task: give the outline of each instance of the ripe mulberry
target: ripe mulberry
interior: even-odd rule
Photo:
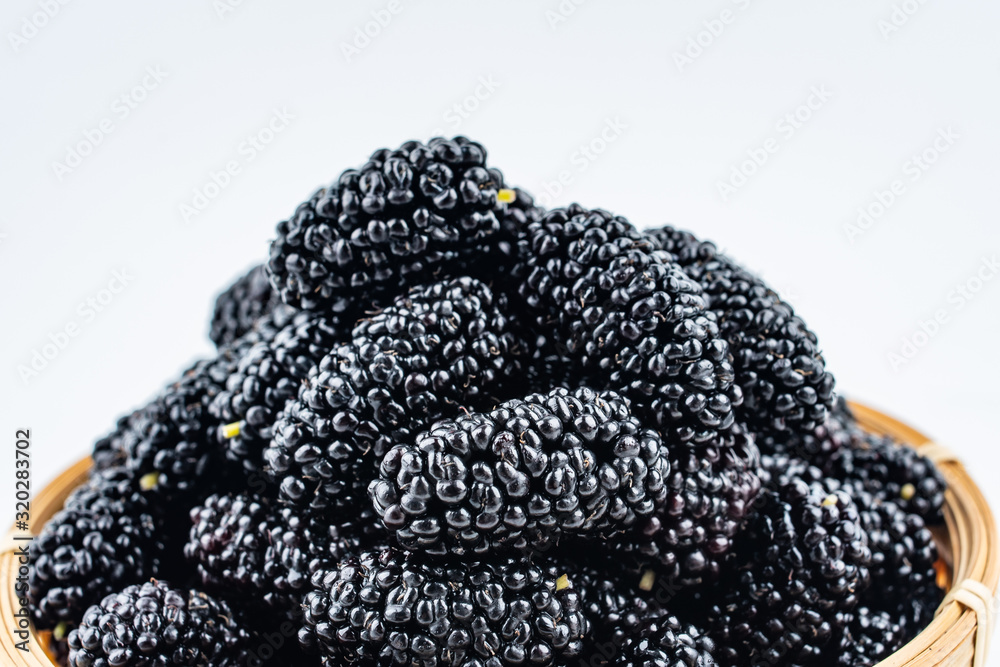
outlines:
[[[670,454],[655,431],[642,429],[623,398],[613,392],[600,393],[583,388],[571,392],[565,388],[508,401],[489,413],[474,413],[445,422],[388,452],[381,464],[381,478],[369,489],[377,512],[402,548],[435,554],[482,555],[504,550],[547,551],[564,535],[608,538],[653,515],[666,501]]]
[[[216,298],[210,325],[210,339],[219,348],[232,343],[252,330],[257,321],[271,312],[282,302],[271,286],[263,265],[258,265],[237,280]]]
[[[940,472],[934,464],[915,449],[890,437],[867,433],[855,425],[850,425],[851,445],[840,449],[822,461],[820,466],[826,475],[842,481],[859,483],[878,500],[893,502],[905,511],[920,515],[929,526],[943,524],[943,509],[946,484]]]
[[[236,495],[213,495],[191,511],[191,529],[183,552],[188,560],[196,564],[202,586],[209,592],[217,592],[255,610],[288,614],[298,608],[307,589],[311,575],[322,569],[328,569],[344,558],[359,554],[363,549],[385,541],[385,537],[377,532],[374,517],[369,513],[353,518],[343,515],[334,520],[305,510],[279,506],[267,497],[244,492]]]
[[[127,474],[111,469],[93,478],[70,496],[63,509],[48,521],[31,548],[33,558],[28,578],[28,597],[31,603],[35,628],[51,629],[60,623],[76,624],[88,607],[120,588],[160,574],[165,548],[162,535],[158,530],[160,519],[143,496],[133,491]]]
[[[475,410],[494,405],[510,384],[520,380],[520,358],[524,347],[510,332],[508,320],[497,310],[492,292],[477,280],[461,278],[414,290],[355,327],[351,343],[339,346],[322,360],[301,390],[298,399],[287,404],[275,427],[274,438],[265,453],[269,473],[280,485],[282,498],[289,503],[317,508],[354,507],[367,502],[367,486],[376,476],[381,459],[393,445],[409,440],[437,419],[457,415],[462,408]]]
[[[722,567],[760,492],[759,455],[752,438],[735,426],[725,438],[720,438],[717,446],[671,446],[670,451],[670,472],[666,480],[667,496],[663,509],[650,518],[607,541],[606,546],[636,571],[653,566],[668,580],[680,585],[689,586],[718,580]]]
[[[830,492],[821,485],[794,479],[775,492],[769,491],[758,501],[759,511],[739,538],[734,568],[716,589],[721,597],[710,609],[710,631],[718,646],[717,659],[723,665],[768,664],[820,664],[823,648],[842,633],[868,584],[871,554],[857,507],[844,491]]]
[[[246,473],[255,473],[263,468],[263,451],[273,436],[273,428],[278,414],[288,401],[296,398],[310,371],[337,345],[348,340],[353,322],[335,314],[301,312],[271,340],[258,342],[244,354],[235,370],[227,379],[224,389],[214,398],[209,410],[221,423],[218,430],[228,459],[241,465]]]
[[[314,590],[304,598],[305,624],[299,638],[305,649],[318,649],[326,665],[353,664],[370,666],[396,664],[409,666],[530,664],[539,666],[564,665],[582,655],[590,624],[581,611],[579,594],[571,587],[559,584],[563,574],[555,564],[500,560],[480,563],[425,562],[416,554],[389,550],[365,553],[313,578]]]
[[[476,264],[499,247],[503,239],[501,222],[507,205],[499,193],[505,188],[502,173],[487,166],[485,148],[463,137],[431,139],[427,144],[411,140],[394,150],[378,149],[360,169],[348,169],[331,185],[318,191],[287,220],[279,224],[267,266],[272,284],[285,303],[304,309],[325,309],[338,312],[361,300],[382,303],[429,279],[453,275],[475,274]]]
[[[727,342],[720,338],[716,320],[706,313],[701,287],[682,272],[667,253],[658,250],[624,218],[575,206],[550,212],[540,221],[529,223],[522,244],[526,265],[518,270],[525,275],[518,291],[537,332],[552,332],[553,347],[578,363],[586,379],[594,378],[594,387],[615,389],[631,400],[636,411],[660,429],[670,442],[709,443],[734,425],[734,407],[743,401],[738,387],[733,387],[733,371]]]
[[[892,614],[860,606],[856,611],[839,644],[839,650],[834,664],[838,667],[872,667],[888,657],[908,642],[912,634],[905,622]]]
[[[823,423],[834,398],[834,378],[828,372],[815,335],[784,301],[762,280],[717,251],[713,244],[701,241],[689,233],[668,226],[647,232],[648,238],[659,248],[671,254],[685,273],[700,284],[704,291],[709,311],[716,315],[720,334],[730,345],[736,376],[736,383],[742,390],[744,401],[737,413],[753,432],[810,431]]]
[[[626,639],[617,660],[613,664],[617,667],[718,667],[714,656],[717,647],[707,633],[690,624],[685,625],[675,616],[662,612],[646,622],[637,637]]]
[[[133,585],[106,597],[87,611],[80,626],[69,634],[69,667],[94,667],[108,665],[212,665],[216,667],[243,667],[248,664],[251,635],[238,621],[226,603],[193,590],[187,591],[174,588],[167,583],[154,580],[140,585]]]

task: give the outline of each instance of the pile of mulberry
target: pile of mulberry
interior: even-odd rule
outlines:
[[[377,149],[363,166],[345,171],[279,223],[268,254],[218,295],[208,327],[216,351],[192,365],[93,444],[90,477],[39,531],[19,594],[27,597],[33,627],[47,631],[49,657],[71,667],[322,665],[326,667],[738,667],[869,667],[891,655],[928,626],[943,600],[944,562],[936,542],[944,517],[946,479],[918,449],[870,432],[837,390],[814,330],[768,284],[697,235],[668,226],[642,231],[623,216],[574,204],[546,211],[523,189],[509,187],[481,145],[462,136]]]

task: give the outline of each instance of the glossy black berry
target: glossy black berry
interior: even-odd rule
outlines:
[[[195,363],[147,405],[120,421],[114,433],[94,444],[94,458],[99,468],[113,465],[129,471],[136,483],[159,498],[161,504],[179,503],[187,509],[198,500],[219,489],[231,475],[234,466],[227,465],[224,450],[217,441],[218,419],[210,413],[209,406],[221,392],[243,356],[257,343],[272,339],[285,323],[278,313],[272,313],[260,320],[250,332],[232,344],[224,347],[213,357]]]
[[[855,611],[854,616],[840,640],[837,655],[826,663],[840,667],[873,667],[904,646],[914,634],[907,622],[888,612],[877,610],[862,606]]]
[[[368,553],[341,562],[337,568],[314,576],[314,590],[304,598],[305,626],[299,636],[304,647],[320,651],[326,665],[406,665],[410,667],[435,667],[441,665],[567,665],[582,656],[590,624],[581,611],[579,594],[568,583],[556,563],[509,560],[474,562],[423,561],[418,554],[388,550]]]
[[[795,431],[808,432],[822,424],[834,399],[834,378],[827,370],[816,336],[771,287],[728,257],[716,251],[713,244],[701,241],[689,233],[668,226],[647,232],[648,238],[659,248],[671,254],[685,273],[702,286],[709,311],[715,314],[720,334],[730,345],[737,384],[742,390],[744,402],[738,409],[739,416],[753,432]]]
[[[191,528],[184,550],[185,557],[196,565],[202,587],[209,592],[216,592],[231,600],[238,600],[242,606],[263,612],[269,619],[278,619],[295,611],[300,604],[312,574],[321,569],[331,567],[344,558],[359,554],[362,548],[385,542],[385,536],[378,533],[374,517],[369,513],[354,517],[342,513],[331,517],[280,505],[269,497],[245,492],[237,494],[211,496],[191,511]]]
[[[576,206],[552,211],[539,221],[529,223],[522,242],[525,265],[519,295],[536,331],[547,336],[555,354],[561,354],[576,362],[585,378],[594,378],[594,387],[615,389],[632,401],[635,410],[672,442],[708,443],[734,426],[734,407],[742,401],[741,392],[733,384],[733,370],[728,343],[720,337],[715,319],[706,313],[706,303],[699,285],[684,274],[668,253],[656,250],[653,243],[623,218]]]
[[[931,532],[920,515],[906,511],[895,502],[877,499],[856,483],[843,486],[852,494],[861,510],[862,525],[868,535],[872,558],[870,568],[872,584],[866,602],[877,609],[891,611],[895,616],[908,618],[910,627],[922,628],[933,619],[933,613],[945,594],[937,585],[937,572],[935,568],[939,553]]]
[[[287,220],[279,224],[267,266],[273,286],[285,302],[300,308],[341,311],[360,299],[380,303],[440,275],[476,275],[476,263],[497,250],[503,238],[501,221],[507,206],[500,194],[505,186],[500,172],[487,166],[485,148],[461,136],[453,139],[434,138],[426,144],[410,140],[397,149],[378,149],[360,169],[348,169],[331,185],[318,191]]]
[[[829,492],[823,485],[794,479],[775,491],[768,491],[756,502],[757,513],[739,539],[732,568],[709,596],[718,595],[710,609],[710,631],[718,646],[717,659],[724,665],[770,664],[775,665],[804,665],[821,663],[825,647],[840,634],[852,619],[852,613],[868,585],[871,554],[858,510],[848,494],[841,491]]]
[[[75,625],[88,607],[120,588],[160,574],[165,554],[164,536],[160,530],[162,519],[146,498],[132,489],[128,475],[118,470],[110,469],[96,476],[70,496],[64,508],[49,520],[31,547],[32,561],[28,578],[30,600],[35,628],[51,629],[60,623]]]
[[[655,514],[666,502],[670,455],[657,432],[643,428],[632,414],[627,401],[613,391],[600,393],[585,388],[572,391],[561,389],[509,401],[487,413],[474,413],[443,422],[409,442],[392,448],[382,461],[380,479],[369,488],[377,512],[402,548],[435,554],[482,555],[505,550],[528,551],[551,549],[563,535],[607,539]]]
[[[327,313],[300,312],[272,340],[259,342],[249,348],[210,406],[210,411],[219,422],[218,435],[228,460],[238,463],[248,474],[260,472],[264,466],[263,451],[273,436],[273,428],[278,415],[288,401],[296,398],[312,369],[336,346],[347,341],[354,323],[352,317]]]
[[[69,634],[69,667],[154,666],[179,665],[225,667],[242,667],[248,664],[248,652],[251,647],[251,636],[226,603],[212,598],[203,593],[175,588],[165,582],[154,580],[143,584],[130,586],[106,597],[87,611],[79,627]]]
[[[670,448],[670,472],[666,481],[667,497],[662,509],[630,529],[606,541],[606,547],[636,570],[654,566],[666,578],[687,585],[694,585],[717,580],[738,533],[742,528],[760,491],[759,455],[751,437],[735,426],[725,437],[721,437],[712,445],[685,446],[676,444]]]
[[[842,481],[859,483],[878,500],[893,502],[905,511],[919,515],[929,526],[943,523],[944,496],[947,486],[943,477],[935,465],[915,449],[890,437],[868,433],[853,424],[850,428],[851,446],[841,448],[823,460],[820,466],[826,475]]]
[[[263,265],[258,265],[239,278],[216,298],[210,325],[209,338],[220,348],[237,340],[253,329],[258,320],[279,306],[281,300],[271,287],[268,276]]]
[[[617,657],[611,664],[617,667],[718,667],[714,656],[716,645],[706,632],[692,625],[682,623],[677,617],[665,612],[661,612],[647,620],[636,636],[625,640]]]
[[[522,345],[509,331],[508,320],[497,310],[492,292],[480,281],[464,278],[424,286],[396,299],[391,305],[356,324],[351,343],[338,346],[311,372],[296,401],[288,402],[275,427],[273,440],[265,453],[269,474],[280,484],[282,500],[299,506],[356,508],[367,501],[367,487],[377,474],[381,458],[397,443],[406,442],[440,418],[457,416],[461,409],[479,410],[493,406],[510,384],[520,382]]]

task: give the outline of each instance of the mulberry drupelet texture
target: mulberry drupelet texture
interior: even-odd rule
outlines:
[[[547,551],[563,536],[610,537],[653,515],[666,501],[670,454],[655,431],[644,429],[629,409],[628,402],[617,394],[583,388],[572,391],[561,388],[544,395],[538,394],[505,402],[489,413],[473,413],[445,422],[390,450],[381,462],[380,479],[369,488],[377,512],[402,548],[435,554],[485,555],[506,550]]]
[[[157,530],[161,520],[144,496],[133,490],[128,473],[110,468],[70,495],[63,509],[48,521],[31,548],[33,559],[28,578],[28,593],[36,629],[51,629],[60,623],[76,624],[86,609],[114,591],[160,573],[164,552],[163,535]]]
[[[689,233],[668,226],[648,231],[646,236],[659,248],[671,254],[685,273],[700,284],[705,294],[709,311],[715,314],[721,335],[730,345],[736,376],[736,383],[742,390],[744,402],[737,410],[739,417],[756,433],[791,431],[808,432],[822,424],[834,399],[834,378],[827,370],[816,336],[783,300],[762,280],[716,250],[713,244],[701,241]]]
[[[343,514],[333,519],[304,510],[280,506],[268,497],[245,492],[232,495],[212,495],[192,511],[190,534],[184,549],[186,558],[196,565],[202,586],[209,592],[216,592],[247,607],[266,612],[287,613],[297,609],[307,589],[311,575],[318,570],[331,567],[344,558],[357,555],[365,548],[385,543],[387,536],[378,529],[374,516],[369,512],[353,517]],[[284,618],[272,613],[267,618]]]
[[[246,667],[250,661],[251,634],[240,622],[226,603],[193,590],[189,591],[173,588],[167,582],[154,581],[131,586],[106,597],[87,611],[80,626],[69,634],[69,667],[208,665],[215,667]]]
[[[215,357],[197,362],[151,402],[120,421],[115,432],[95,443],[93,455],[98,468],[116,466],[129,470],[138,485],[158,497],[162,505],[179,502],[187,509],[199,500],[216,491],[229,479],[236,466],[226,464],[224,453],[217,440],[218,419],[210,414],[210,405],[221,392],[243,356],[257,343],[273,339],[287,322],[282,314],[274,312],[258,321],[253,330],[232,344],[221,349]]]
[[[717,650],[714,642],[704,631],[690,624],[684,624],[676,617],[662,611],[646,621],[636,637],[630,637],[623,642],[620,653],[613,664],[617,667],[718,667],[713,654]]]
[[[337,345],[347,341],[354,323],[353,317],[328,313],[300,312],[272,340],[258,342],[244,354],[235,370],[227,379],[224,388],[213,400],[209,410],[221,423],[218,429],[228,459],[239,464],[249,475],[258,471],[264,466],[263,451],[273,436],[273,429],[277,416],[288,401],[296,398],[310,371]]]
[[[769,491],[758,500],[759,511],[740,538],[733,569],[718,586],[720,597],[710,609],[710,631],[718,646],[717,659],[724,665],[766,664],[779,665],[808,665],[821,663],[824,648],[843,631],[868,584],[871,554],[858,510],[851,498],[842,491],[829,492],[823,485],[793,479],[775,492]]]
[[[841,448],[823,460],[820,466],[826,475],[842,481],[859,483],[878,500],[894,502],[904,510],[921,516],[929,526],[943,524],[944,495],[946,484],[940,472],[932,461],[921,455],[916,449],[889,437],[864,432],[854,423],[849,428],[851,440],[850,446]]]
[[[823,423],[806,432],[789,431],[773,432],[758,434],[757,443],[762,454],[784,455],[811,461],[820,466],[823,460],[839,450],[850,446],[857,430],[856,420],[845,400],[839,397],[829,411]]]
[[[220,348],[233,342],[252,330],[258,320],[272,311],[281,303],[279,296],[271,287],[268,276],[263,265],[258,265],[237,280],[216,298],[210,325],[209,338]]]
[[[288,503],[317,508],[354,507],[367,502],[367,487],[376,476],[381,459],[395,444],[409,441],[437,419],[456,416],[462,409],[477,410],[494,406],[513,384],[523,381],[520,362],[524,346],[510,331],[509,321],[497,310],[492,292],[481,282],[462,277],[414,290],[371,317],[360,321],[352,333],[352,343],[339,346],[314,369],[296,400],[287,404],[275,427],[274,438],[265,452],[269,475],[280,484],[281,496]]]
[[[937,586],[937,573],[935,567],[939,554],[931,532],[920,515],[903,510],[895,502],[877,499],[856,482],[844,485],[861,509],[862,525],[869,537],[869,544],[872,552],[870,593],[864,599],[871,607],[892,612],[896,618],[909,617],[909,627],[921,628],[929,623],[944,594]]]
[[[682,272],[667,253],[658,250],[624,218],[574,205],[549,212],[541,221],[529,223],[522,242],[525,265],[517,270],[524,276],[518,292],[536,331],[550,336],[553,349],[579,364],[581,373],[599,389],[612,388],[630,399],[636,412],[661,430],[669,442],[709,443],[734,426],[734,407],[742,401],[741,392],[733,384],[733,370],[727,342],[720,338],[715,319],[706,313],[701,287]]]
[[[879,611],[866,607],[859,607],[855,612],[853,619],[842,636],[835,659],[825,662],[838,667],[873,667],[906,644],[912,634],[907,623],[896,616],[884,611]]]
[[[348,663],[373,667],[377,665],[405,665],[415,667],[530,665],[541,667],[569,664],[584,655],[584,641],[589,632],[589,622],[581,611],[579,594],[560,580],[565,575],[554,562],[498,559],[480,563],[421,560],[420,555],[385,549],[342,561],[336,568],[317,574],[303,605],[305,626],[299,635],[303,648],[319,651],[327,667]]]
[[[734,427],[713,446],[671,446],[670,451],[670,472],[667,478],[667,499],[662,510],[606,542],[607,548],[620,557],[633,570],[655,567],[665,579],[684,586],[696,585],[717,580],[736,537],[750,514],[755,500],[760,492],[759,455],[752,439],[738,427]]]
[[[451,275],[483,275],[477,271],[492,270],[485,258],[492,256],[502,261],[511,243],[502,223],[508,205],[500,195],[505,188],[502,173],[487,166],[485,148],[463,137],[448,139],[438,137],[425,144],[410,140],[395,150],[380,149],[359,169],[348,169],[330,186],[319,190],[286,221],[279,223],[267,266],[273,286],[286,303],[304,309],[326,309],[338,312],[360,301],[381,303],[421,283]],[[516,196],[510,206],[530,210],[530,198]]]

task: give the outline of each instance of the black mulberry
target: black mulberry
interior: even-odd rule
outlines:
[[[662,612],[646,622],[637,637],[625,639],[617,658],[612,664],[618,667],[718,667],[714,656],[717,647],[707,633],[690,624],[685,625],[675,616]]]
[[[273,339],[287,323],[283,313],[273,312],[257,322],[252,330],[232,344],[221,348],[215,357],[198,361],[148,404],[119,421],[115,431],[95,444],[93,456],[98,468],[115,466],[129,470],[142,489],[154,493],[164,505],[177,501],[189,506],[223,486],[230,478],[235,466],[228,465],[217,439],[218,419],[209,412],[210,405],[221,392],[242,358],[255,344]]]
[[[253,329],[257,321],[278,307],[282,308],[280,299],[271,287],[268,276],[263,265],[258,265],[237,280],[216,298],[210,325],[210,339],[220,348],[237,340]]]
[[[668,452],[656,431],[644,430],[629,409],[628,402],[613,392],[557,389],[546,395],[538,394],[505,402],[490,413],[474,413],[445,422],[416,437],[414,443],[398,445],[388,452],[381,464],[381,479],[370,490],[377,511],[402,548],[437,554],[485,554],[506,549],[546,551],[563,535],[609,537],[654,514],[667,499]]]
[[[272,284],[285,302],[298,308],[340,311],[359,300],[382,302],[437,276],[469,273],[462,262],[478,262],[502,241],[501,222],[506,205],[499,194],[505,187],[501,172],[487,167],[485,148],[463,137],[431,139],[427,144],[411,140],[394,150],[378,149],[362,168],[345,170],[335,183],[316,192],[308,201],[300,205],[292,217],[279,224],[267,264]]]
[[[241,465],[247,474],[259,471],[263,468],[263,451],[273,436],[273,428],[278,414],[289,400],[296,398],[310,371],[337,345],[346,341],[354,322],[334,314],[301,312],[271,340],[258,342],[244,354],[235,370],[228,378],[224,388],[214,399],[210,407],[212,414],[220,421],[219,436],[224,444],[227,458]]]
[[[904,510],[921,516],[929,526],[943,524],[943,509],[946,484],[940,472],[934,464],[915,449],[890,437],[867,433],[855,425],[851,427],[851,445],[839,449],[830,456],[825,458],[820,465],[826,475],[845,482],[857,482],[877,499],[894,503]]]
[[[549,212],[542,220],[529,223],[523,241],[526,266],[519,270],[525,275],[518,291],[537,332],[550,334],[555,351],[577,362],[588,380],[594,378],[593,386],[617,390],[631,400],[635,409],[663,431],[669,442],[710,442],[734,425],[734,406],[743,401],[738,387],[733,387],[733,371],[727,342],[720,338],[715,319],[705,313],[706,304],[700,286],[685,275],[666,252],[655,250],[652,243],[623,218],[576,206]]]
[[[239,622],[226,604],[202,593],[177,589],[164,582],[155,581],[129,586],[120,592],[109,595],[87,611],[80,626],[69,634],[69,667],[99,667],[115,665],[212,665],[216,667],[243,667],[248,664],[251,635]]]
[[[291,613],[299,606],[312,574],[321,569],[328,569],[346,557],[357,555],[364,549],[386,541],[377,531],[374,517],[369,513],[353,518],[343,514],[334,518],[317,515],[306,510],[278,506],[266,497],[244,492],[236,495],[213,495],[191,511],[192,527],[183,553],[196,566],[203,586],[210,592],[217,592],[229,599],[239,599],[245,606],[267,612]]]
[[[689,233],[668,226],[647,232],[648,237],[661,249],[673,255],[682,270],[703,287],[709,311],[716,315],[720,334],[730,345],[737,384],[742,390],[744,401],[737,412],[754,433],[790,430],[806,433],[822,424],[834,399],[834,379],[827,370],[815,335],[784,301],[762,280],[717,251],[713,244],[701,241]]]
[[[718,646],[717,659],[724,665],[768,664],[773,665],[821,664],[823,648],[842,633],[868,584],[871,554],[857,507],[844,491],[829,492],[821,485],[794,479],[775,492],[767,491],[758,501],[758,512],[741,536],[736,553],[736,568],[715,588],[722,597],[710,608],[710,631]]]
[[[565,665],[582,655],[590,624],[580,609],[580,598],[555,564],[497,560],[485,563],[427,563],[417,555],[389,549],[342,561],[337,568],[314,576],[314,590],[304,598],[305,626],[299,636],[305,649],[318,649],[326,665],[406,665],[410,667],[523,664],[540,666]]]
[[[717,580],[737,534],[743,527],[760,492],[759,455],[752,438],[738,427],[733,427],[730,433],[719,441],[719,445],[675,446],[670,447],[670,472],[666,480],[667,498],[662,510],[630,529],[608,540],[605,547],[623,558],[630,568],[637,570],[653,566],[667,579],[686,586]]]
[[[839,667],[873,667],[901,648],[911,639],[912,632],[906,622],[887,612],[874,610],[867,607],[859,607],[841,639],[835,665]]]
[[[282,499],[297,505],[354,507],[367,502],[367,486],[376,477],[380,460],[394,444],[408,441],[438,418],[455,416],[462,408],[475,410],[494,405],[510,383],[519,381],[522,344],[512,335],[506,318],[497,310],[492,292],[477,280],[461,278],[414,290],[370,318],[360,321],[352,333],[353,343],[336,347],[311,374],[297,400],[289,402],[275,427],[273,440],[265,453],[269,474],[280,483]]]
[[[64,508],[49,520],[32,546],[33,558],[28,577],[29,593],[35,627],[39,629],[51,629],[60,623],[76,624],[88,607],[114,591],[160,573],[165,547],[158,526],[160,520],[145,498],[133,490],[127,475],[118,470],[110,469],[96,476],[70,496]]]

